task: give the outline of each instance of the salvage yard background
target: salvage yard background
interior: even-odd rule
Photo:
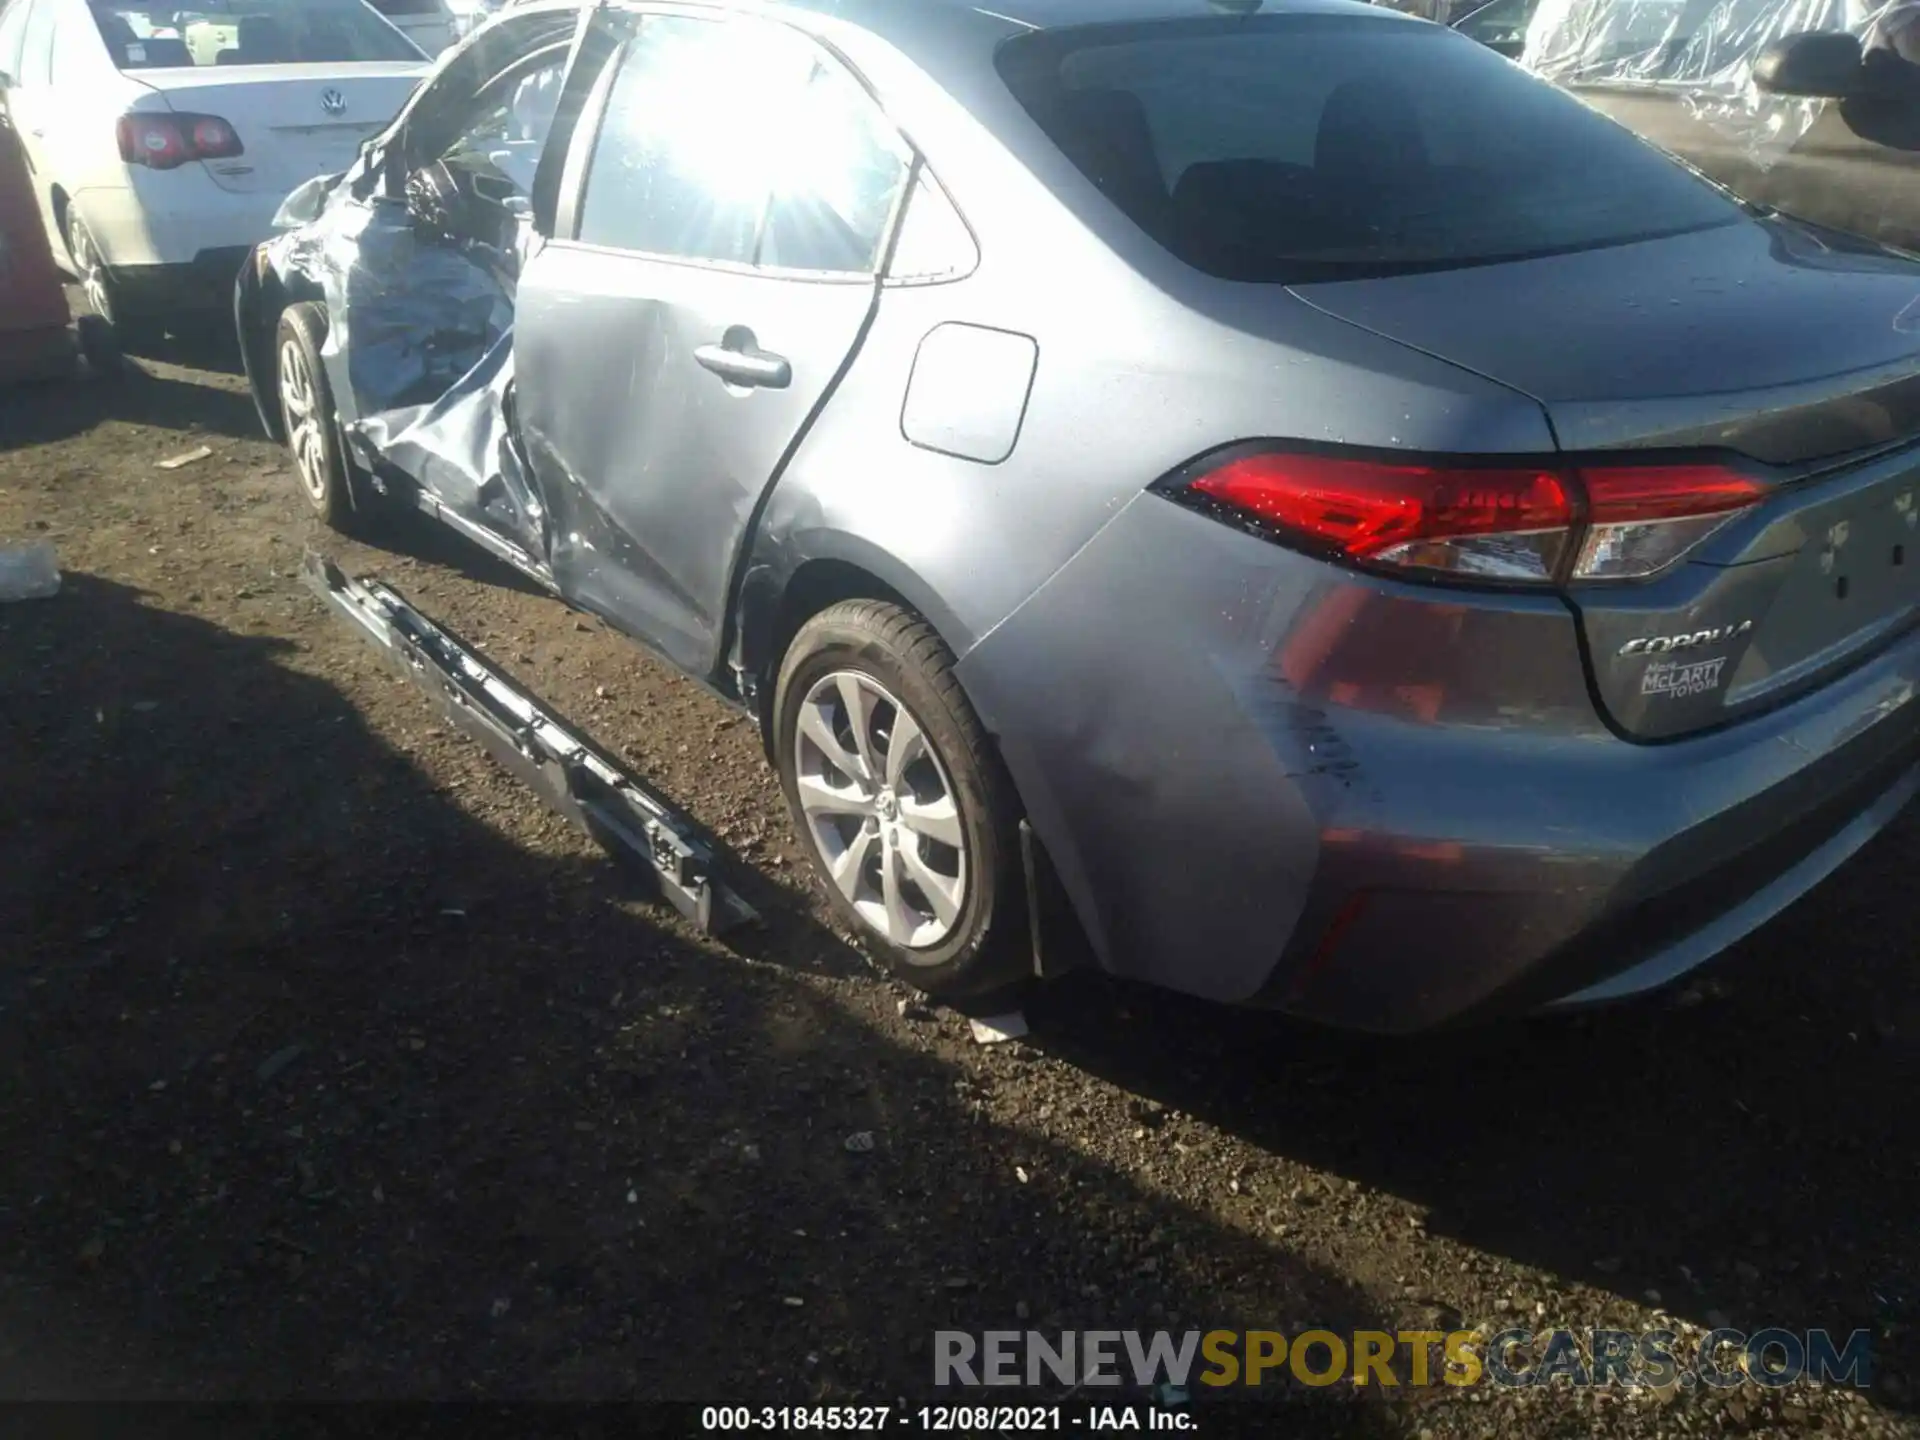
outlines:
[[[1817,1389],[1645,1395],[1442,1393],[1371,1409],[1370,1422],[1405,1435],[1769,1432],[1920,1434],[1920,946],[1914,817],[1699,985],[1658,1005],[1419,1043],[1363,1043],[1082,977],[1044,997],[1029,1041],[986,1049],[864,968],[826,921],[750,726],[616,637],[419,522],[378,552],[318,532],[234,375],[149,360],[134,375],[0,394],[0,543],[51,540],[67,579],[56,599],[0,606],[0,1395],[674,1397],[714,1402],[927,1399],[936,1328],[1622,1326],[1871,1327],[1881,1362],[1872,1396]],[[301,586],[297,562],[310,543],[388,581],[685,804],[737,857],[766,923],[719,946],[641,902],[601,855],[484,758]],[[206,445],[212,454],[169,471],[156,463]]]

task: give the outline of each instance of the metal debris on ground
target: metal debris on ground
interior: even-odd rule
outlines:
[[[171,471],[210,457],[215,453],[210,446],[202,445],[194,449],[158,462],[157,468]]]
[[[327,558],[309,551],[304,564],[306,582],[441,705],[454,724],[485,747],[497,762],[542,794],[563,816],[654,884],[660,895],[703,931],[715,934],[758,918],[754,909],[715,877],[713,853],[689,820],[661,795],[584,738],[578,736],[459,641],[382,583],[347,577]]]
[[[995,1016],[970,1018],[970,1029],[975,1042],[982,1045],[998,1044],[1024,1037],[1028,1034],[1028,1026],[1023,1012],[1018,1011]]]
[[[59,592],[61,580],[54,547],[46,542],[35,542],[24,546],[0,548],[0,602],[50,598]]]

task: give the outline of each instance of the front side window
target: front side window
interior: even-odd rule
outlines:
[[[197,0],[185,7],[165,3],[143,6],[120,0],[91,0],[90,9],[113,64],[122,71],[197,66],[246,66],[301,63],[416,62],[424,58],[418,48],[358,0]]]
[[[1438,27],[1376,16],[1273,15],[1226,22],[1181,20],[1027,36],[1004,47],[998,60],[1006,82],[1062,152],[1134,222],[1187,263],[1223,278],[1284,283],[1497,262],[1669,235],[1739,220],[1737,204],[1616,124],[1479,45]]]
[[[823,62],[810,43],[785,27],[753,21],[715,21],[650,17],[619,63],[591,154],[579,208],[578,238],[581,242],[660,256],[818,272],[872,273],[910,165],[907,152],[869,96],[847,74]]]
[[[561,44],[483,91],[474,101],[460,131],[440,158],[482,173],[495,172],[508,181],[519,196],[530,197],[541,155],[554,119],[569,49]]]

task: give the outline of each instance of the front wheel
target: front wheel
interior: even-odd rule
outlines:
[[[892,974],[938,999],[1008,998],[1031,978],[1014,789],[952,671],[953,659],[930,625],[892,604],[858,599],[833,606],[803,624],[784,658],[775,692],[775,756],[789,808],[837,914]]]
[[[369,501],[354,487],[352,472],[341,441],[337,412],[321,353],[327,331],[326,313],[317,303],[301,302],[288,306],[279,319],[275,342],[275,381],[286,444],[305,500],[321,522],[342,533],[359,534],[368,528],[362,505]]]

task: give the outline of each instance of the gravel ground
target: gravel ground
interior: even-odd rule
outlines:
[[[233,375],[149,360],[132,376],[0,395],[0,541],[51,539],[67,577],[56,599],[0,607],[0,1395],[585,1398],[880,1402],[928,1399],[936,1328],[1617,1326],[1872,1329],[1879,1362],[1873,1390],[1439,1391],[1356,1407],[1341,1385],[1298,1412],[1405,1434],[1920,1433],[1920,1123],[1920,914],[1910,900],[1920,835],[1911,819],[1686,993],[1626,1010],[1416,1043],[1357,1042],[1079,976],[1035,1004],[1029,1040],[988,1048],[865,969],[819,903],[748,724],[620,639],[420,524],[377,552],[317,532]],[[297,560],[310,543],[394,584],[686,805],[732,851],[765,924],[717,945],[640,900],[605,859],[460,737],[300,586]],[[206,444],[213,453],[169,472],[156,463]]]

